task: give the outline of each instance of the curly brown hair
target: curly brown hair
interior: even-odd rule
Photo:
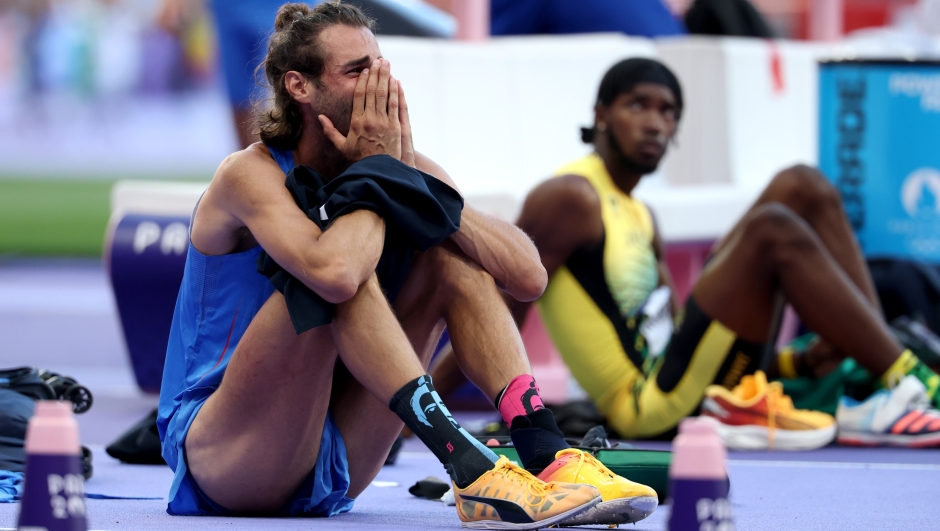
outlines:
[[[337,0],[320,4],[312,8],[304,3],[289,3],[282,6],[277,13],[274,31],[269,40],[266,57],[259,67],[264,69],[265,76],[272,93],[270,99],[255,103],[255,113],[261,140],[273,147],[286,150],[295,149],[303,131],[303,117],[299,107],[287,90],[284,81],[287,71],[297,71],[308,77],[319,87],[325,59],[318,37],[328,27],[339,24],[357,28],[364,27],[374,32],[376,22],[364,14],[358,7]]]

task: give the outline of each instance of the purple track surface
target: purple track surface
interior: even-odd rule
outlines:
[[[443,468],[419,442],[408,440],[397,464],[383,469],[377,479],[395,486],[371,486],[362,495],[351,513],[328,519],[283,519],[172,517],[165,514],[166,498],[172,475],[167,467],[123,465],[105,455],[103,447],[156,406],[156,397],[143,395],[136,390],[126,357],[107,282],[97,261],[46,261],[0,260],[0,367],[35,365],[72,375],[95,392],[95,404],[87,414],[78,417],[83,443],[95,450],[95,476],[85,485],[88,492],[118,496],[161,497],[161,500],[87,500],[90,530],[144,529],[179,530],[242,529],[457,529],[459,525],[454,508],[410,496],[406,488],[426,476],[446,477]],[[813,452],[788,453],[776,452],[731,453],[729,466],[737,530],[936,530],[936,498],[940,492],[940,450],[859,449],[832,446]],[[665,530],[669,507],[661,507],[651,517],[630,528],[641,530]],[[0,530],[14,528],[19,504],[0,504]],[[457,418],[466,423],[478,422],[493,414],[460,413]],[[668,443],[636,443],[651,448],[668,448]]]

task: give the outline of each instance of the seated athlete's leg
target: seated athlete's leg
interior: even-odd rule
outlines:
[[[186,441],[187,456],[192,474],[205,493],[215,502],[234,511],[271,511],[280,509],[308,475],[315,465],[325,418],[329,407],[334,363],[338,354],[350,372],[386,404],[398,389],[424,372],[373,276],[350,300],[338,305],[333,323],[298,335],[293,329],[282,294],[275,292],[252,321],[234,352],[220,387],[207,401],[195,419]]]
[[[652,436],[668,430],[696,408],[707,386],[721,373],[744,375],[725,366],[737,358],[729,356],[742,349],[752,351],[748,365],[752,367],[757,346],[767,342],[777,291],[782,290],[808,325],[839,348],[851,353],[877,375],[887,369],[900,354],[901,349],[871,306],[830,255],[804,220],[780,203],[766,203],[751,210],[706,267],[687,307],[686,317],[658,366],[639,389],[623,389],[610,423],[625,436]]]
[[[493,278],[448,241],[414,257],[411,269],[393,306],[400,325],[423,367],[427,367],[444,327],[445,319],[455,324],[450,327],[452,339],[456,330],[463,344],[470,342],[468,349],[477,357],[465,364],[491,399],[514,377],[530,371],[521,343],[515,345],[510,337],[508,349],[500,342],[498,331],[495,335],[491,320],[509,315],[501,299],[496,301],[502,308],[490,308],[491,301],[479,291],[485,292],[487,283],[492,284],[493,295],[499,297]],[[381,468],[388,450],[402,427],[402,421],[389,409],[387,401],[383,402],[368,394],[357,380],[350,380],[333,400],[332,411],[351,455],[363,456],[350,464],[350,496],[354,497],[369,484]],[[515,329],[512,319],[508,317],[508,325]]]
[[[434,278],[422,264],[433,251],[416,257],[395,306],[400,315],[393,315],[375,277],[362,286],[354,299],[337,308],[336,316],[344,326],[333,326],[333,337],[345,366],[356,380],[375,397],[371,401],[357,384],[351,383],[333,399],[334,418],[347,444],[347,452],[361,462],[350,462],[350,494],[354,495],[366,487],[380,467],[401,425],[393,415],[407,423],[445,466],[458,486],[465,487],[493,468],[497,456],[469,436],[453,419],[437,395],[425,372],[427,361],[442,329],[440,311],[432,298],[433,285],[427,281]],[[424,286],[423,297],[414,297],[416,286]]]
[[[350,484],[348,496],[355,498],[369,485],[381,469],[389,450],[403,427],[403,421],[390,409],[388,400],[381,400],[371,393],[356,379],[350,378],[336,391],[331,407],[336,423],[346,443],[347,454],[357,457],[349,460]],[[400,332],[404,334],[417,356],[416,361],[423,375],[444,327],[439,304],[435,304],[433,285],[428,280],[431,272],[425,265],[428,252],[416,255],[406,281],[393,307],[398,320]],[[379,290],[376,295],[384,297]],[[372,323],[363,325],[371,327]]]
[[[840,193],[817,169],[804,165],[797,165],[783,170],[775,175],[753,206],[752,210],[769,203],[781,203],[806,221],[816,234],[829,253],[875,308],[881,308],[875,288],[863,256],[842,204]],[[740,222],[732,232],[744,230]]]
[[[462,372],[492,400],[516,377],[522,374],[531,374],[531,369],[520,334],[492,276],[478,264],[469,258],[454,244],[447,242],[435,254],[433,268],[438,271],[435,292],[442,306],[442,314],[447,324],[456,361]]]
[[[840,193],[817,169],[803,165],[797,165],[782,171],[775,176],[757,201],[757,205],[773,202],[782,203],[804,219],[811,226],[834,259],[875,308],[880,310],[880,303],[868,268],[843,207]],[[822,377],[838,366],[847,354],[834,349],[827,341],[822,340],[814,343],[805,353],[794,358],[794,364]]]
[[[293,329],[282,294],[274,292],[252,321],[235,349],[219,388],[210,396],[193,421],[185,442],[189,470],[202,490],[215,502],[232,511],[278,511],[306,478],[315,465],[328,406],[333,368],[336,354],[329,328],[319,327],[299,335]]]
[[[705,314],[721,323],[743,339],[755,343],[766,342],[773,310],[774,295],[780,288],[806,324],[836,348],[850,355],[875,374],[883,374],[903,351],[874,308],[826,249],[816,234],[802,218],[778,203],[766,203],[749,212],[741,222],[741,229],[733,233],[706,268],[692,295]]]
[[[557,452],[569,447],[550,410],[544,409],[519,331],[493,277],[452,242],[444,242],[427,259],[434,289],[433,297],[447,324],[456,363],[462,372],[493,401],[507,424],[522,465],[531,472],[538,473],[554,460]]]

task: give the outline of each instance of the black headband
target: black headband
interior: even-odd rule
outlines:
[[[598,92],[596,104],[600,105],[609,106],[619,95],[632,90],[638,83],[652,83],[662,85],[670,89],[673,93],[680,115],[683,107],[682,91],[678,79],[666,66],[655,60],[644,58],[630,58],[619,62],[610,68],[603,77]],[[594,127],[589,128],[581,128],[583,142],[592,143],[594,139]]]

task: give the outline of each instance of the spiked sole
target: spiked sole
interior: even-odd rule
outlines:
[[[546,528],[553,525],[592,509],[601,502],[601,497],[597,497],[591,501],[569,510],[563,513],[535,522],[530,522],[516,523],[497,520],[483,520],[468,522],[461,522],[461,527],[471,529],[514,530],[525,530]]]
[[[634,523],[644,519],[654,512],[658,505],[658,498],[650,496],[638,496],[630,498],[624,498],[600,503],[588,510],[558,524],[563,527],[583,525],[617,525],[627,523]]]

